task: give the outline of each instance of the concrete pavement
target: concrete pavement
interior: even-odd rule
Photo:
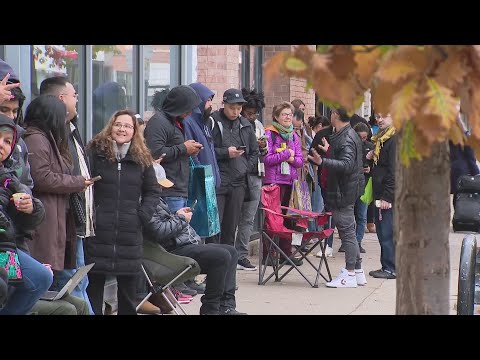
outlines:
[[[325,281],[321,278],[318,288],[312,288],[295,269],[287,275],[281,282],[275,282],[271,279],[264,285],[258,285],[258,271],[249,271],[237,270],[237,283],[239,287],[236,294],[237,304],[237,310],[252,315],[281,315],[285,314],[296,315],[395,315],[395,306],[396,280],[375,279],[367,275],[367,285],[351,289],[333,289],[325,287]],[[461,243],[465,234],[458,234],[450,233],[450,267],[451,271],[450,282],[451,286],[450,297],[450,314],[456,314],[457,284]],[[363,243],[366,253],[362,254],[364,271],[368,272],[380,268],[380,248],[376,234],[366,233]],[[332,276],[335,277],[344,265],[344,253],[337,253],[340,241],[335,232],[333,245],[334,251],[334,257],[328,258]],[[188,314],[198,314],[201,304],[200,299],[201,295],[197,295],[191,303],[183,306]],[[313,283],[315,272],[312,267],[304,262],[302,268]],[[258,255],[250,257],[250,261],[254,264],[258,264]],[[318,258],[311,256],[312,262],[319,262]]]

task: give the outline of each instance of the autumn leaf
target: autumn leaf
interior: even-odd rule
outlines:
[[[427,56],[428,52],[415,46],[401,46],[391,51],[383,58],[376,75],[380,80],[397,83],[416,74],[418,75],[423,74],[429,64]]]
[[[353,55],[354,55],[352,50],[350,46],[342,45],[336,45],[332,47],[331,56],[329,66],[330,71],[332,72],[337,79],[345,79],[350,78],[354,74],[354,70],[356,66]]]
[[[442,121],[440,115],[435,114],[431,114],[417,113],[412,120],[418,130],[423,136],[425,138],[426,146],[431,146],[434,142],[438,141],[442,141],[446,139],[446,137],[449,132],[449,128],[446,128],[440,125]],[[423,155],[425,154],[421,153]]]
[[[314,54],[313,55],[311,59],[311,67],[313,72],[327,69],[327,66],[330,61],[330,57],[328,55]]]
[[[355,72],[357,75],[360,82],[365,89],[369,88],[373,79],[373,75],[376,71],[378,67],[378,60],[384,55],[380,47],[375,47],[374,49],[367,52],[360,52],[365,50],[363,46],[352,46],[354,53],[355,51],[354,59],[357,65]]]
[[[375,113],[387,114],[390,113],[390,107],[392,103],[393,96],[398,92],[398,86],[395,85],[389,82],[382,81],[374,82],[374,86],[372,88],[372,105],[374,109]]]
[[[471,136],[467,138],[466,144],[472,147],[477,158],[478,159],[480,159],[480,140]]]
[[[328,53],[332,46],[333,45],[317,45],[316,48],[316,52],[320,54],[324,54]]]
[[[393,96],[392,101],[390,109],[390,114],[392,115],[394,127],[398,130],[402,129],[404,122],[409,120],[415,115],[418,110],[418,107],[420,96],[417,91],[418,80],[414,79],[403,86],[403,88]]]
[[[305,71],[307,68],[306,64],[301,60],[297,58],[293,57],[290,57],[286,60],[285,65],[286,69],[290,70],[291,71]]]
[[[451,90],[439,84],[438,82],[431,78],[427,78],[426,85],[427,83],[428,89],[426,95],[427,101],[423,109],[423,114],[438,116],[440,120],[438,126],[443,128],[448,131],[453,123],[456,121],[456,117],[458,112],[457,107],[459,99],[452,96]],[[440,141],[444,139],[436,139]]]
[[[286,58],[287,53],[283,52],[277,53],[271,58],[265,62],[264,66],[265,88],[268,89],[271,85],[274,79],[280,76],[282,72],[284,62]]]
[[[407,62],[401,59],[396,59],[394,58],[383,64],[379,68],[376,74],[377,77],[384,81],[393,83],[397,83],[398,81],[416,73],[417,71],[414,65]]]
[[[469,67],[466,62],[466,56],[464,51],[456,51],[447,55],[449,56],[444,61],[439,64],[435,72],[435,80],[440,84],[448,88],[452,89],[452,91],[457,92],[457,86],[461,84],[469,71]]]

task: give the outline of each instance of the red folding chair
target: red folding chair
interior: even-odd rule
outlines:
[[[291,219],[295,221],[308,220],[315,220],[316,225],[323,225],[328,223],[332,213],[318,213],[303,211],[281,206],[280,189],[279,185],[267,185],[262,187],[261,198],[263,216],[261,216],[261,231],[259,251],[259,285],[263,285],[275,275],[275,281],[280,281],[294,269],[313,287],[318,287],[318,283],[320,276],[327,282],[332,280],[332,278],[325,253],[326,245],[326,239],[333,233],[333,229],[318,231],[299,233],[284,226],[284,219]],[[314,283],[311,282],[301,269],[297,266],[292,261],[279,246],[280,241],[287,241],[292,242],[292,236],[300,237],[294,233],[301,234],[301,244],[297,246],[291,257],[300,254],[303,261],[303,259],[315,269],[316,275]],[[322,251],[322,255],[318,266],[307,257],[318,245]],[[306,248],[307,242],[314,238],[319,239],[311,248]],[[265,244],[267,249],[267,255],[263,263],[263,244]],[[274,271],[267,276],[265,274],[270,263]],[[323,264],[325,264],[328,278],[321,272]],[[282,214],[282,209],[289,210],[290,215]],[[280,271],[285,266],[287,270],[280,275]],[[287,260],[280,264],[280,257]]]

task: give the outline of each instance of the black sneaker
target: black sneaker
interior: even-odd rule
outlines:
[[[232,308],[226,308],[224,309],[220,309],[219,315],[247,315],[247,313],[238,312],[236,309]]]
[[[396,279],[396,274],[393,272],[387,270],[379,269],[380,270],[371,271],[370,270],[369,275],[375,278],[390,279]]]
[[[345,250],[342,244],[338,250],[338,252],[345,252]]]
[[[296,265],[294,266],[299,266],[303,265],[303,261],[302,259],[298,259],[294,257],[291,257],[290,260]],[[280,260],[281,264],[283,262],[287,265],[292,265],[286,259],[282,258]]]
[[[242,258],[244,259],[239,259],[237,265],[237,270],[255,271],[257,268],[255,265],[251,264],[248,258]]]
[[[199,284],[196,282],[192,280],[186,280],[184,284],[189,288],[196,291],[196,292],[200,294],[204,294],[206,286],[204,283]]]
[[[360,253],[366,253],[366,250],[360,245],[359,244]]]

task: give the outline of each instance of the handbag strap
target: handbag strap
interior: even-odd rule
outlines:
[[[192,157],[190,156],[189,155],[190,164],[193,168],[195,166],[195,162],[194,162]]]

